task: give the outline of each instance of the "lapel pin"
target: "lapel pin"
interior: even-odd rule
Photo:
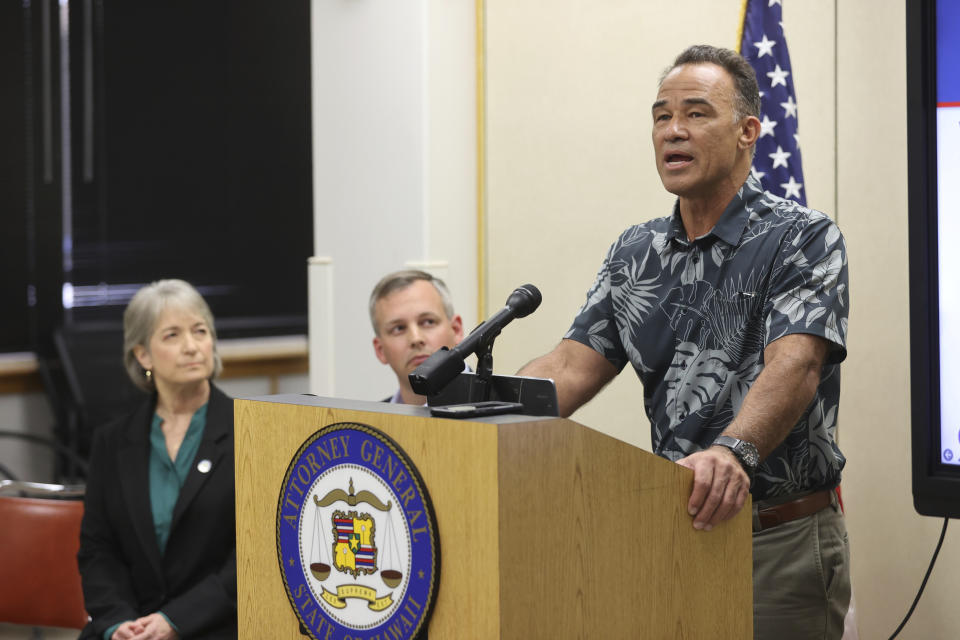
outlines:
[[[203,459],[198,463],[197,468],[199,472],[205,474],[209,472],[212,467],[212,462],[208,459]]]

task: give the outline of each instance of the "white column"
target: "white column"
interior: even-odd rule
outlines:
[[[332,259],[330,289],[336,293],[324,312],[311,305],[311,332],[315,313],[329,313],[336,330],[330,345],[321,346],[311,338],[311,389],[326,375],[313,372],[314,366],[331,367],[325,388],[347,398],[380,399],[396,390],[396,380],[391,371],[375,359],[372,346],[373,331],[368,318],[368,296],[380,276],[411,264],[443,264],[456,308],[469,325],[476,316],[476,80],[474,2],[359,0],[348,2],[315,2],[311,2],[314,198],[314,254]]]
[[[309,319],[308,323],[309,375],[309,390],[315,395],[331,397],[335,395],[335,315],[334,268],[332,258],[313,256],[308,261],[308,309]]]

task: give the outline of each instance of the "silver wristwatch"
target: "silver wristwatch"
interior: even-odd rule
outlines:
[[[747,441],[738,439],[730,436],[721,435],[712,443],[730,449],[752,482],[754,475],[759,464],[759,454],[755,445]]]

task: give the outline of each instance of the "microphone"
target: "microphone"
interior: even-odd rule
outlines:
[[[505,306],[484,322],[479,325],[462,341],[451,349],[443,347],[432,355],[408,375],[413,390],[420,395],[434,395],[444,388],[449,382],[463,371],[465,358],[486,348],[508,323],[514,319],[527,316],[538,308],[542,300],[541,292],[533,284],[526,284],[515,289],[508,298]]]

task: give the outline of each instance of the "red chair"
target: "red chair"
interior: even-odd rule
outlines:
[[[83,503],[79,500],[0,496],[0,621],[37,627],[83,628],[89,619],[84,607],[80,576],[76,558],[79,547],[80,526],[83,513]]]

